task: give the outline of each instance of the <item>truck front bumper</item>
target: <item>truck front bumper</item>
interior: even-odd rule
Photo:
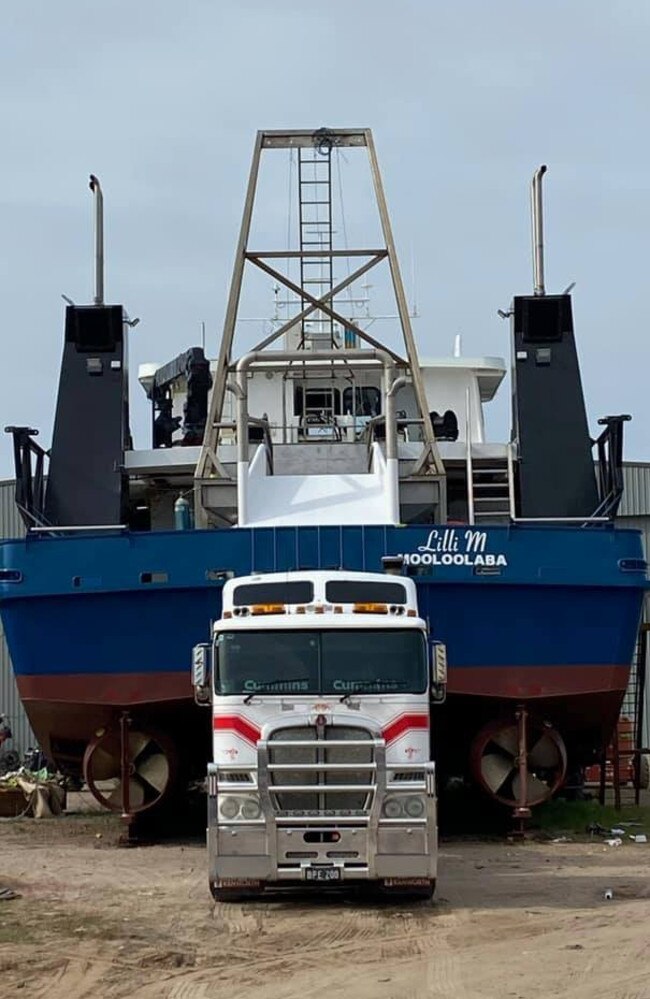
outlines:
[[[246,881],[265,883],[298,882],[324,885],[328,880],[324,874],[321,881],[311,872],[332,868],[338,870],[335,881],[378,881],[396,879],[422,879],[435,882],[437,870],[437,842],[435,812],[435,802],[431,800],[430,815],[421,823],[392,823],[384,828],[381,823],[376,831],[365,826],[339,826],[334,819],[330,825],[314,827],[300,824],[277,826],[266,823],[255,826],[212,826],[208,828],[209,875],[211,884],[234,881],[244,886]]]

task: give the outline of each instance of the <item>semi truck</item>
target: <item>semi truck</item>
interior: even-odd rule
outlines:
[[[415,584],[387,559],[392,572],[298,571],[233,578],[223,584],[222,616],[212,626],[211,641],[194,646],[192,664],[195,699],[212,713],[213,755],[207,774],[208,806],[207,837],[210,892],[222,902],[283,887],[358,888],[430,898],[435,890],[437,867],[437,814],[435,768],[431,747],[432,706],[445,700],[447,662],[445,645],[434,640],[418,610]]]

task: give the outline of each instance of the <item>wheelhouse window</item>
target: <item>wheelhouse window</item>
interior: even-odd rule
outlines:
[[[381,414],[381,395],[378,388],[371,386],[351,386],[344,389],[343,394],[343,413],[359,417],[366,417],[371,418]]]
[[[294,412],[296,416],[321,415],[330,418],[341,413],[341,397],[340,390],[335,387],[306,387],[297,385],[294,392]]]

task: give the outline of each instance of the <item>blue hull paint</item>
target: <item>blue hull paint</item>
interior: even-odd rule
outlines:
[[[436,635],[447,642],[451,669],[481,667],[622,665],[631,662],[646,581],[640,533],[623,529],[519,526],[485,528],[477,565],[477,543],[464,527],[447,534],[444,527],[341,527],[225,530],[50,538],[36,537],[0,544],[0,567],[20,571],[22,582],[0,582],[0,611],[17,677],[105,673],[161,673],[187,669],[193,643],[206,639],[210,620],[220,614],[220,572],[246,573],[317,567],[380,570],[382,555],[401,553],[411,556],[422,608]],[[154,572],[164,581],[144,582]]]

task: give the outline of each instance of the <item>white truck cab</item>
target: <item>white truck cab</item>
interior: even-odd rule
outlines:
[[[213,625],[213,641],[194,647],[193,674],[196,700],[212,707],[213,759],[208,768],[208,848],[210,889],[219,900],[286,886],[345,886],[369,884],[381,889],[430,897],[435,889],[437,862],[436,772],[430,749],[431,703],[443,700],[446,681],[446,649],[429,638],[427,625],[419,615],[414,581],[401,576],[331,570],[286,572],[234,578],[224,584],[222,617]]]

